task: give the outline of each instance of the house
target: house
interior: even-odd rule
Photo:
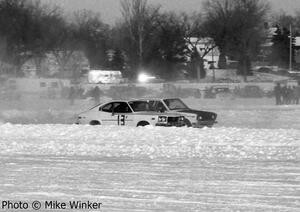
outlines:
[[[219,57],[220,53],[218,47],[215,47],[207,53],[206,54],[207,49],[209,49],[213,47],[214,43],[212,38],[202,38],[200,39],[195,37],[191,37],[188,41],[188,47],[192,52],[192,50],[195,46],[200,56],[202,56],[206,53],[203,58],[204,60],[204,65],[205,69],[209,69],[211,67],[212,63],[216,69],[218,66]],[[188,60],[190,60],[189,57]]]

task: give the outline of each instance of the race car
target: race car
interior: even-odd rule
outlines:
[[[154,99],[153,99],[149,98],[151,99],[144,99],[142,100],[147,101],[153,111],[154,110],[165,113],[165,112],[170,113],[176,112],[179,113],[185,117],[184,121],[186,126],[190,127],[201,128],[205,126],[208,127],[212,127],[216,122],[217,114],[213,112],[203,111],[192,109],[187,106],[181,99],[177,98]]]
[[[92,108],[85,112],[80,113],[77,117],[76,124],[104,125],[115,125],[138,126],[144,126],[148,125],[159,126],[173,126],[180,127],[185,125],[183,116],[175,112],[173,113],[162,113],[152,110],[148,102],[141,100],[127,101],[122,100],[118,101],[113,101],[103,104],[98,105]]]

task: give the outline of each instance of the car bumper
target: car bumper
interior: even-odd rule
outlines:
[[[199,128],[207,127],[211,127],[218,122],[214,120],[209,120],[207,121],[198,121],[197,123],[193,123],[192,126],[192,127]]]
[[[178,123],[156,123],[155,126],[171,127],[175,126],[176,127],[182,127],[186,125],[182,122]]]

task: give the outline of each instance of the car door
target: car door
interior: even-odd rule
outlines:
[[[133,123],[133,118],[132,111],[127,102],[118,102],[114,104],[113,115],[117,117],[117,125],[121,125],[122,126],[127,125],[131,126]]]
[[[113,111],[114,111],[115,102],[111,102],[99,108],[99,116],[102,125],[117,125],[117,116],[115,116]]]

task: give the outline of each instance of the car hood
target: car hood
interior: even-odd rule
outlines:
[[[191,109],[183,109],[179,110],[176,110],[176,112],[185,113],[196,114],[197,116],[201,116],[202,118],[202,120],[216,120],[217,116],[217,114],[212,112],[207,111],[203,111]]]

